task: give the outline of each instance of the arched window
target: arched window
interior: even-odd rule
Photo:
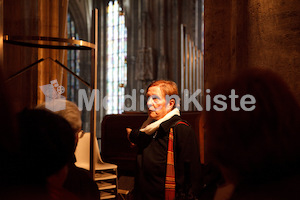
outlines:
[[[67,96],[68,100],[75,102],[77,102],[77,98],[78,98],[77,92],[79,88],[79,80],[75,78],[72,74],[68,73],[68,81]],[[80,51],[78,50],[69,50],[68,52],[68,56],[67,60],[69,69],[71,70],[78,75],[80,74]],[[76,31],[74,21],[69,12],[68,14],[68,28],[67,26],[68,38],[70,38],[79,39],[78,33]]]
[[[108,2],[107,11],[107,21],[106,31],[107,35],[106,42],[107,55],[106,82],[107,106],[106,114],[113,114],[122,113],[124,110],[124,101],[125,87],[127,83],[127,29],[125,26],[125,17],[119,4],[117,0],[112,0]]]

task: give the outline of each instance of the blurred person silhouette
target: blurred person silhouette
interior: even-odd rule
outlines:
[[[76,159],[74,154],[72,161],[68,165],[68,174],[65,181],[63,185],[64,188],[73,193],[79,197],[83,200],[100,200],[100,193],[97,185],[90,175],[88,170],[80,168],[75,165]],[[82,133],[83,135],[82,126],[81,113],[78,108],[76,104],[70,101],[62,99],[54,99],[53,101],[40,104],[35,108],[42,109],[53,108],[54,105],[58,108],[64,108],[60,110],[56,108],[54,113],[57,114],[67,120],[71,126],[75,137],[75,149],[77,145],[78,139]]]
[[[234,111],[228,108],[224,111],[211,110],[206,112],[206,122],[205,126],[208,143],[207,151],[212,162],[218,165],[228,185],[218,189],[215,195],[215,199],[231,199],[246,200],[261,199],[266,200],[270,199],[274,200],[281,199],[297,199],[300,195],[300,191],[298,187],[300,184],[300,176],[299,172],[300,164],[300,150],[299,146],[300,136],[299,132],[300,128],[300,110],[299,105],[294,96],[284,81],[276,74],[270,70],[251,68],[240,73],[235,77],[219,84],[212,90],[211,97],[221,94],[227,97],[231,94],[231,90],[235,88],[235,92],[238,96],[236,99],[237,103],[243,95],[249,94],[255,96],[255,109],[252,111],[244,111],[242,108],[238,111]],[[232,99],[227,98],[224,102],[230,105]],[[228,191],[221,191],[226,187]]]
[[[148,111],[148,118],[139,130],[126,129],[130,142],[138,146],[139,150],[137,157],[137,174],[135,184],[136,199],[146,200],[155,199],[159,200],[166,199],[196,199],[201,186],[200,175],[200,156],[196,136],[191,126],[180,118],[180,112],[177,106],[179,99],[177,86],[174,81],[159,80],[151,83],[147,88],[146,92]]]
[[[6,90],[6,85],[3,79],[2,74],[0,69],[0,110],[1,108],[0,117],[1,134],[0,145],[0,156],[1,160],[0,169],[0,199],[2,199],[5,194],[17,181],[18,183],[18,178],[20,178],[19,169],[19,157],[20,159],[19,150],[19,136],[18,132],[16,128],[17,124],[16,121],[16,117],[11,104],[11,97],[10,92]]]
[[[75,195],[63,188],[62,186],[67,175],[68,171],[67,165],[73,157],[75,147],[74,145],[75,139],[72,128],[66,120],[55,114],[45,110],[28,110],[26,109],[18,114],[18,122],[20,138],[20,155],[18,164],[20,172],[20,177],[15,181],[14,186],[7,194],[5,199],[48,199],[53,200],[74,199],[74,200],[78,199]]]

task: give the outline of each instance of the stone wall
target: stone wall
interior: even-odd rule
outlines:
[[[296,0],[291,0],[287,1],[281,0],[272,1],[262,0],[250,0],[248,6],[249,19],[248,28],[248,53],[249,51],[248,65],[263,68],[270,68],[282,75],[285,81],[287,81],[300,103],[300,87],[299,83],[300,75],[300,1]]]

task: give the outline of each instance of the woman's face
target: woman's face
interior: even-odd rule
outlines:
[[[158,120],[162,118],[171,110],[170,107],[166,101],[165,97],[162,92],[159,86],[153,86],[149,88],[146,95],[147,98],[148,114],[151,119]]]

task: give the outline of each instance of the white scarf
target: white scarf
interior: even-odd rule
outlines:
[[[162,122],[166,121],[171,118],[175,115],[176,115],[180,116],[180,112],[178,108],[176,108],[174,109],[168,113],[162,118],[154,122],[153,123],[153,119],[148,118],[143,124],[140,130],[142,132],[144,132],[149,135],[153,134],[159,127]]]

